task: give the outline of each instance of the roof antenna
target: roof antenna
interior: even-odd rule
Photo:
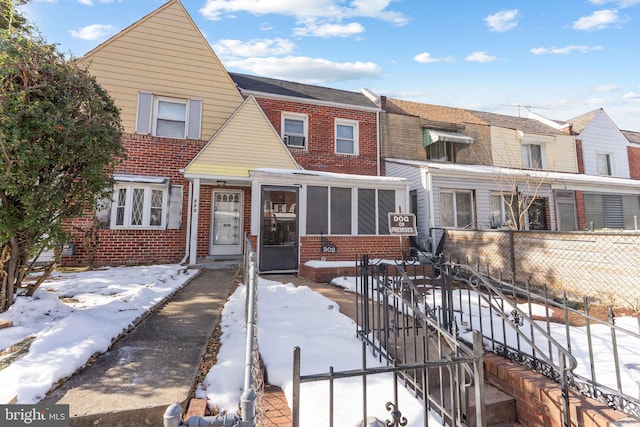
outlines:
[[[531,106],[531,105],[511,104],[497,104],[501,106],[517,107],[518,109],[518,117],[521,118],[521,113],[520,109],[524,107],[527,111],[531,111],[531,108],[540,109],[551,109],[547,107]]]

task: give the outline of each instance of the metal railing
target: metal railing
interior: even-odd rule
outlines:
[[[257,328],[258,296],[258,278],[257,255],[253,248],[251,240],[245,234],[244,255],[244,279],[246,286],[246,334],[245,357],[244,386],[241,398],[241,411],[242,421],[239,426],[254,427],[257,422],[257,411],[258,395],[257,390],[262,391],[263,381],[262,373],[260,370]]]
[[[164,427],[201,426],[236,427],[255,427],[259,421],[258,410],[263,388],[263,377],[259,360],[257,328],[258,293],[258,277],[257,256],[250,239],[245,234],[244,243],[244,256],[243,277],[246,287],[245,317],[246,321],[245,360],[243,391],[240,398],[240,406],[241,412],[240,416],[227,414],[201,417],[197,416],[190,417],[186,422],[182,421],[182,409],[179,404],[172,404],[164,412]]]
[[[461,326],[461,333],[475,330],[480,331],[490,350],[530,368],[559,383],[562,389],[565,424],[569,426],[568,389],[572,388],[587,396],[602,402],[635,418],[640,419],[640,408],[638,375],[633,379],[635,372],[640,373],[640,364],[637,360],[637,350],[640,346],[640,318],[636,321],[635,330],[628,323],[625,327],[616,324],[613,307],[609,306],[607,319],[590,314],[589,298],[585,297],[580,305],[574,304],[568,300],[566,294],[560,299],[549,299],[546,287],[542,287],[540,292],[533,292],[529,285],[519,286],[489,277],[468,266],[449,262],[442,265],[442,278],[443,310],[451,313],[451,320]]]
[[[403,379],[425,403],[429,409],[434,410],[448,425],[485,425],[484,403],[482,399],[484,380],[482,359],[483,349],[481,340],[472,341],[471,346],[459,340],[455,333],[448,329],[435,305],[430,305],[425,297],[425,290],[437,285],[439,280],[435,276],[438,272],[433,264],[421,265],[399,262],[380,261],[372,265],[365,255],[360,264],[360,274],[357,286],[357,313],[358,335],[370,346],[380,359],[388,364],[416,365],[412,375],[404,375]],[[423,370],[419,365],[434,362],[442,365]],[[475,410],[471,407],[469,398],[472,390],[475,403]]]

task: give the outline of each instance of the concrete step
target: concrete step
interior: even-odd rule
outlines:
[[[513,426],[517,419],[516,403],[514,398],[508,395],[490,384],[484,383],[484,393],[483,397],[485,405],[485,418],[487,426],[501,426],[499,427]],[[475,401],[475,395],[471,389],[470,401],[471,413],[468,422],[468,426],[476,426]]]

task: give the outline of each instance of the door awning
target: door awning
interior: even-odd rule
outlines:
[[[467,136],[460,133],[454,132],[439,131],[428,129],[424,129],[423,138],[423,142],[424,148],[434,143],[442,141],[447,142],[452,142],[466,144],[473,144],[474,142],[473,138]]]

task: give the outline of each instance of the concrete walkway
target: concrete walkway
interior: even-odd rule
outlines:
[[[238,267],[212,270],[205,269],[181,289],[158,311],[146,319],[130,333],[117,342],[108,352],[102,355],[92,364],[75,375],[60,388],[54,391],[42,404],[70,404],[70,426],[90,426],[123,427],[146,425],[159,427],[163,425],[163,413],[170,404],[178,403],[184,406],[194,385],[202,357],[234,281]]]

